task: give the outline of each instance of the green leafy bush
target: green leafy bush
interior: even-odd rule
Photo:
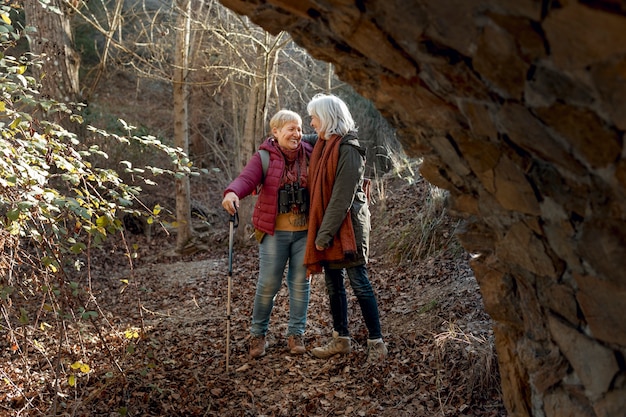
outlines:
[[[3,321],[0,326],[5,331],[13,354],[7,369],[14,369],[28,363],[26,356],[35,353],[43,356],[41,363],[57,364],[46,369],[53,374],[33,381],[35,393],[55,380],[54,393],[77,384],[77,377],[90,371],[85,349],[75,348],[82,343],[81,329],[87,323],[95,324],[102,316],[88,282],[78,282],[70,272],[81,269],[90,249],[123,230],[122,214],[144,215],[153,218],[158,216],[158,208],[141,211],[134,203],[141,190],[139,186],[126,184],[116,170],[100,167],[92,161],[109,157],[101,148],[112,141],[122,145],[136,144],[163,153],[171,162],[169,168],[152,166],[138,167],[127,161],[120,163],[119,168],[150,185],[155,175],[169,174],[176,177],[197,174],[185,153],[163,144],[153,136],[133,134],[135,128],[120,121],[122,134],[109,132],[89,126],[75,130],[90,134],[89,141],[69,130],[84,123],[78,112],[82,105],[62,103],[40,96],[36,79],[28,75],[29,66],[38,65],[37,57],[27,54],[15,57],[6,52],[17,44],[27,29],[21,33],[13,28],[11,18],[16,12],[7,6],[0,6],[0,305]],[[11,396],[21,390],[17,384],[12,384],[6,372],[0,367]],[[55,407],[58,396],[51,395]],[[13,359],[22,355],[22,361]]]

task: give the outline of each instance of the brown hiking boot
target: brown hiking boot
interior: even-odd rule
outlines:
[[[341,338],[335,330],[333,333],[333,337],[326,345],[312,349],[311,352],[315,357],[322,359],[326,359],[336,354],[346,354],[351,352],[350,337],[346,336]]]
[[[290,335],[288,338],[288,349],[291,355],[292,354],[297,355],[302,354],[306,352],[306,349],[304,345],[303,338],[301,335]]]
[[[250,347],[249,354],[251,358],[257,358],[265,355],[265,351],[267,344],[266,345],[265,335],[259,336],[252,336],[250,343]]]
[[[373,363],[382,362],[387,355],[388,351],[386,346],[382,339],[376,339],[372,340],[367,340],[367,363]]]

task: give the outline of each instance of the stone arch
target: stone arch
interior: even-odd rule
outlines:
[[[334,63],[338,76],[375,103],[384,116],[393,121],[408,155],[424,157],[422,175],[430,182],[450,191],[453,212],[466,220],[460,241],[475,256],[472,264],[494,327],[505,402],[510,416],[622,416],[626,407],[626,155],[624,142],[626,126],[626,5],[616,0],[576,1],[425,0],[412,2],[393,0],[347,1],[343,0],[220,0],[224,5],[250,18],[273,34],[285,29],[316,58]]]

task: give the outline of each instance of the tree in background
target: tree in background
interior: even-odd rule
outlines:
[[[190,0],[176,0],[180,13],[177,20],[179,24],[176,32],[176,49],[173,74],[174,140],[175,145],[187,154],[189,149],[189,105],[188,101],[189,93],[188,77],[189,73],[189,60],[192,4]],[[185,175],[177,176],[175,181],[177,236],[176,251],[182,253],[186,245],[192,237],[192,229],[189,176]]]
[[[356,93],[336,78],[330,64],[314,60],[284,32],[274,36],[222,6],[217,0],[194,1],[194,12],[192,16],[189,60],[190,110],[190,153],[195,162],[206,167],[217,167],[231,178],[238,173],[263,138],[269,117],[280,108],[289,108],[305,115],[306,104],[316,92],[331,92],[358,97]],[[133,71],[139,85],[144,80],[167,83],[173,80],[176,32],[179,25],[175,17],[182,13],[176,3],[141,0],[130,2],[124,7],[119,7],[119,1],[93,0],[79,3],[73,25],[78,27],[86,22],[100,34],[93,45],[102,58],[107,59],[109,71]],[[104,70],[98,63],[99,72]]]
[[[40,89],[43,97],[66,103],[76,102],[80,97],[79,79],[80,57],[74,49],[73,33],[70,26],[71,12],[63,0],[52,0],[44,2],[39,0],[23,1],[26,21],[29,26],[38,29],[28,34],[30,51],[40,58],[40,65],[31,68],[33,75],[40,85]]]

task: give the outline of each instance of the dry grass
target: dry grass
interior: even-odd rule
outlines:
[[[450,251],[453,256],[458,256],[463,250],[455,235],[461,220],[451,218],[448,214],[447,207],[448,192],[429,183],[417,174],[419,162],[413,161],[406,164],[402,170],[374,180],[375,198],[374,203],[381,204],[398,213],[397,218],[390,220],[390,233],[384,238],[386,249],[392,251],[397,262],[423,260],[430,257],[434,257],[443,252]],[[405,200],[390,197],[386,191],[390,186],[390,182],[402,181],[407,183],[408,192],[415,195],[407,195]]]

